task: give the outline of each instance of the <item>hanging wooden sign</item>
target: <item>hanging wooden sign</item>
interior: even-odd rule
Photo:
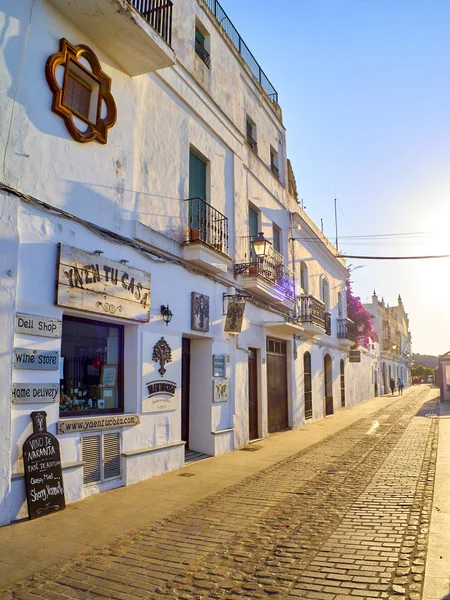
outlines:
[[[68,246],[59,244],[60,251],[58,272],[57,305],[105,315],[111,315],[142,322],[148,322],[150,318],[150,289],[151,275],[143,271],[129,267],[123,264]]]
[[[242,329],[243,320],[245,308],[245,301],[233,298],[230,298],[228,304],[225,324],[224,331],[227,333],[240,333]]]
[[[38,518],[65,508],[65,501],[59,443],[56,437],[47,431],[46,418],[47,414],[44,410],[30,413],[33,424],[33,434],[26,439],[23,445],[24,470],[29,518],[33,519]]]

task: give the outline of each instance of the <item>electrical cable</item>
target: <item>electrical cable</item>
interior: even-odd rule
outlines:
[[[339,253],[335,256],[345,259],[349,258],[353,259],[370,260],[408,260],[429,259],[450,258],[450,254],[438,255],[412,256],[366,256],[348,255]]]

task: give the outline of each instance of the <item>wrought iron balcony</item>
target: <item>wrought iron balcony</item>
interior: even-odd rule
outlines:
[[[295,298],[295,289],[294,272],[285,265],[283,256],[271,247],[270,248],[268,255],[260,257],[250,262],[235,264],[234,269],[235,276],[240,275],[244,275],[248,277],[258,277],[262,278],[273,285],[278,289],[282,291],[284,295],[292,300]]]
[[[278,94],[249,49],[220,4],[217,0],[206,0],[207,5],[216,18],[221,27],[250,69],[253,74],[268,96],[274,103],[278,103]]]
[[[210,56],[204,45],[196,38],[195,41],[195,51],[196,53],[208,68],[210,68],[211,60],[210,61]]]
[[[188,236],[187,243],[193,243],[200,242],[228,256],[229,250],[228,219],[216,209],[201,198],[197,197],[185,200],[189,203],[189,213]]]
[[[326,311],[324,314],[325,320],[325,334],[331,336],[331,313]]]
[[[326,326],[325,313],[325,306],[323,302],[312,295],[303,295],[299,297],[300,305],[300,314],[299,319],[301,323],[315,325],[325,330]]]
[[[172,14],[173,4],[171,0],[127,0],[145,19],[159,34],[166,42],[170,47],[172,40]]]
[[[253,151],[257,154],[258,154],[258,146],[256,141],[248,131],[247,133],[247,141]]]
[[[351,341],[356,342],[357,337],[355,323],[351,319],[345,318],[337,318],[337,335],[338,339],[347,339]]]

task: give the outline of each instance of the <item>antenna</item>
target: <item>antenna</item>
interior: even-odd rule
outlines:
[[[323,235],[323,218],[321,218],[321,231]]]
[[[338,229],[337,210],[337,200],[335,197],[334,202],[335,221],[335,229],[336,241],[335,246],[338,251]]]

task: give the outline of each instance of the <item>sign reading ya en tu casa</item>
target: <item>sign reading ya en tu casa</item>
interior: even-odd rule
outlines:
[[[150,318],[150,290],[151,274],[128,266],[122,263],[68,246],[60,244],[58,279],[57,304],[63,306],[100,314],[114,315],[120,317],[137,321],[148,322]]]

